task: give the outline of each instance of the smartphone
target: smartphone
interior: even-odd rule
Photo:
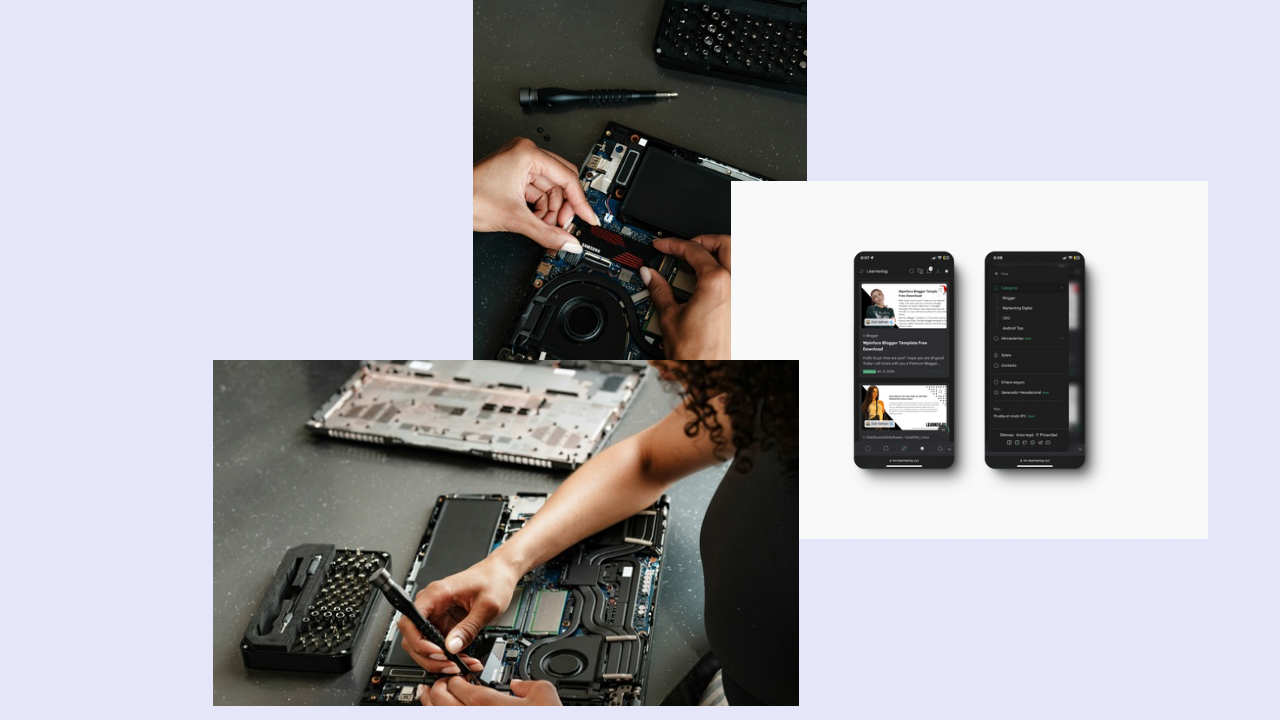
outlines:
[[[952,389],[954,376],[954,258],[949,252],[867,252],[854,256],[854,358],[855,462],[859,468],[946,468],[952,466],[954,445]]]
[[[1085,261],[1078,251],[1055,252],[991,252],[985,262],[985,458],[991,468],[1080,468],[1085,461]]]

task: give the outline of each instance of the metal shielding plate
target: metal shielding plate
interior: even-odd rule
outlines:
[[[647,373],[645,365],[632,363],[577,363],[572,369],[554,365],[472,360],[452,361],[368,362],[307,422],[311,429],[336,437],[368,442],[412,445],[485,456],[501,461],[546,468],[576,468],[599,449],[627,408]]]

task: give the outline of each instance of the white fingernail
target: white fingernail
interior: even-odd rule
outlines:
[[[566,252],[574,254],[579,254],[583,252],[581,244],[576,241],[571,240],[566,242],[561,246],[560,250]]]
[[[455,653],[461,651],[462,647],[462,640],[455,636],[448,638],[446,645],[449,651]]]
[[[442,661],[447,660],[447,657],[442,654],[435,653],[428,655],[430,659]]]
[[[647,267],[641,266],[640,271],[641,279],[646,286],[650,283],[651,275],[651,270]]]
[[[448,666],[438,672],[441,674],[456,674],[460,672],[459,668],[455,666]]]

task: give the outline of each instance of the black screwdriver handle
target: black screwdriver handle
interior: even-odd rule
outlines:
[[[445,638],[441,632],[413,606],[411,612],[407,614],[411,620],[425,638],[443,649],[447,657],[462,666],[461,661],[446,649]]]
[[[462,659],[447,649],[444,636],[418,609],[402,588],[392,580],[385,568],[380,568],[368,577],[368,582],[383,593],[392,606],[408,618],[425,638],[439,646],[446,657],[457,666],[464,677],[478,681]]]
[[[577,104],[593,104],[598,105],[619,104],[637,101],[676,97],[676,93],[662,93],[654,91],[642,91],[623,89],[572,90],[556,87],[538,89],[521,88],[519,92],[519,103],[525,107],[533,107],[539,105],[546,107],[553,107]]]
[[[606,104],[619,103],[640,99],[641,93],[636,91],[619,89],[606,89],[602,90],[592,90],[588,91],[588,103]]]

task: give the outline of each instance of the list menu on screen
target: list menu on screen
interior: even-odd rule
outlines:
[[[1077,468],[1083,466],[1085,450],[1084,401],[1085,373],[1084,257],[1077,251],[1057,252],[994,252],[987,255],[985,275],[985,440],[987,464],[994,468]]]

